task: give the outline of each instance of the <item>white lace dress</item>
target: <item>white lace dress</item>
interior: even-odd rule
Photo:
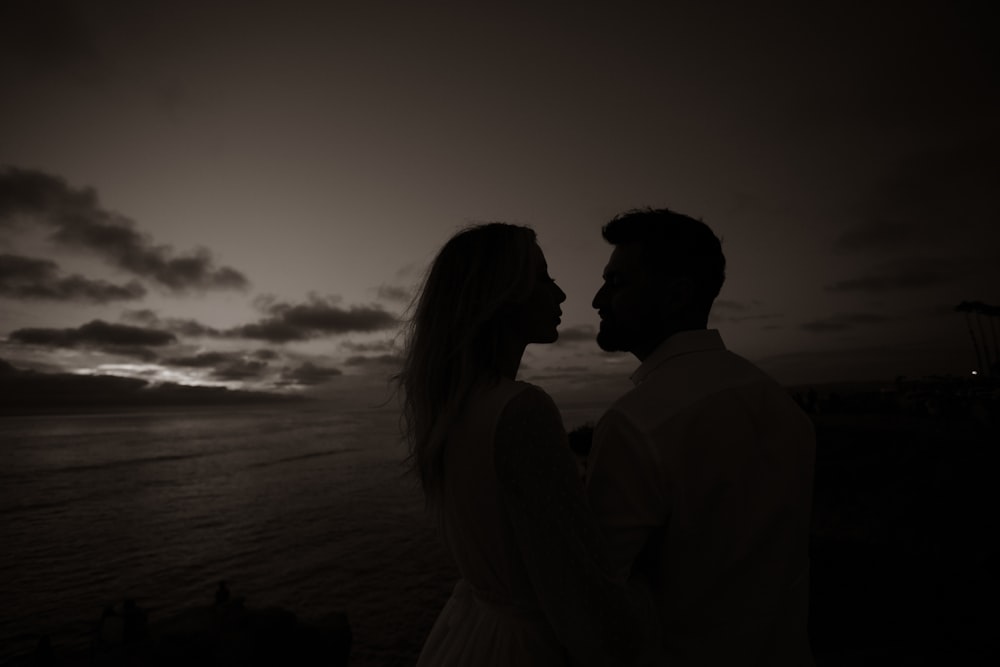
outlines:
[[[653,662],[652,607],[643,591],[626,587],[624,573],[612,572],[601,537],[588,509],[559,413],[551,399],[541,389],[522,382],[503,381],[475,395],[447,440],[444,465],[445,477],[441,516],[442,533],[462,577],[431,630],[418,661],[418,667],[474,666],[623,665]]]

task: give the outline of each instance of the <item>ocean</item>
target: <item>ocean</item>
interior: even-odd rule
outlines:
[[[411,665],[458,575],[425,512],[419,490],[403,464],[406,449],[399,438],[398,412],[381,409],[338,410],[322,403],[288,407],[163,409],[99,414],[0,417],[0,662],[33,649],[40,634],[49,634],[56,649],[85,648],[103,608],[129,597],[148,610],[152,623],[187,607],[210,604],[220,579],[251,607],[280,606],[316,623],[334,612],[347,613],[353,631],[352,667]],[[592,419],[595,409],[582,405],[563,413],[569,428]]]

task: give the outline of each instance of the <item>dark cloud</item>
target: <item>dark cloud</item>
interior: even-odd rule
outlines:
[[[367,355],[357,355],[347,358],[344,363],[349,366],[363,366],[386,365],[398,365],[402,363],[402,359],[401,355],[395,354]]]
[[[253,356],[258,359],[265,360],[273,360],[279,357],[278,353],[272,350],[263,348],[256,350],[253,354]]]
[[[742,302],[726,299],[716,299],[711,306],[713,311],[726,310],[745,311],[748,307],[748,305]]]
[[[713,304],[709,319],[713,322],[723,322],[738,323],[746,321],[771,320],[785,317],[784,313],[771,313],[747,312],[758,309],[763,305],[761,301],[755,299],[749,302],[745,302],[723,299],[716,299]]]
[[[975,259],[915,258],[906,258],[881,264],[868,273],[857,278],[842,280],[825,286],[826,291],[845,292],[862,292],[877,293],[895,290],[919,290],[953,282],[972,273],[976,264]]]
[[[412,300],[412,295],[409,289],[401,286],[385,285],[381,285],[378,289],[378,298],[385,301],[404,303],[408,303]]]
[[[147,292],[136,280],[123,285],[118,285],[102,280],[92,280],[76,274],[65,276],[60,275],[58,264],[50,260],[7,254],[0,254],[0,296],[16,299],[26,300],[83,301],[87,302],[104,303],[115,301],[141,299]]]
[[[331,367],[324,367],[318,366],[310,362],[305,362],[295,368],[286,370],[282,376],[283,380],[288,383],[309,386],[321,384],[328,382],[334,378],[343,374],[341,370]]]
[[[274,343],[283,343],[308,340],[325,336],[356,332],[366,333],[393,328],[399,323],[396,316],[384,310],[378,305],[343,308],[335,305],[336,298],[323,299],[312,295],[306,303],[294,305],[277,301],[267,296],[256,299],[256,305],[268,314],[259,321],[226,329],[217,329],[191,319],[177,318],[162,318],[150,309],[127,310],[121,315],[125,320],[161,329],[186,337],[228,338],[262,340]],[[373,351],[380,343],[346,343],[346,347],[355,351]]]
[[[176,338],[172,333],[160,330],[108,323],[98,319],[76,328],[55,329],[49,328],[26,328],[15,330],[9,335],[8,340],[23,344],[59,348],[83,348],[97,350],[152,361],[157,357],[156,353],[148,348],[166,346],[176,342]]]
[[[198,337],[208,337],[215,338],[225,336],[224,332],[189,318],[167,318],[164,322],[166,329],[181,336],[197,338]]]
[[[249,284],[244,275],[230,267],[216,267],[210,251],[201,247],[185,255],[177,255],[171,246],[155,244],[151,237],[136,230],[134,222],[101,206],[94,189],[73,189],[61,179],[43,172],[9,167],[0,171],[0,226],[12,226],[25,219],[54,228],[49,240],[66,247],[95,254],[114,266],[177,293],[195,290],[226,289],[245,289]]]
[[[710,321],[738,323],[745,321],[768,320],[785,317],[782,313],[759,313],[747,312],[762,306],[761,302],[757,300],[747,303],[731,300],[722,300],[718,299],[714,302],[710,315]],[[728,312],[737,314],[724,314]]]
[[[355,332],[371,332],[391,329],[399,324],[396,316],[384,310],[379,305],[353,307],[345,309],[335,305],[336,300],[311,296],[306,303],[294,305],[280,302],[262,304],[269,316],[255,323],[240,326],[226,331],[225,335],[280,343],[306,340],[324,336]]]
[[[594,342],[596,340],[597,330],[593,325],[575,325],[574,326],[564,327],[559,329],[559,334],[558,343]]]
[[[227,381],[243,381],[263,377],[267,372],[269,368],[267,361],[253,355],[249,355],[239,352],[229,352],[211,351],[183,357],[174,357],[165,359],[160,363],[177,367],[188,368],[212,369],[210,374],[213,379]]]
[[[206,337],[217,338],[226,336],[224,332],[189,318],[161,318],[153,311],[149,309],[139,309],[135,310],[124,310],[121,316],[124,320],[149,327],[165,330],[175,334],[187,337]]]
[[[341,343],[342,348],[355,352],[387,352],[394,349],[394,342],[387,340],[382,341],[378,341],[359,343],[351,341],[345,341]]]
[[[717,318],[732,323],[738,323],[746,321],[754,321],[780,319],[786,316],[782,313],[763,313],[765,314],[760,314],[737,316],[733,316]]]
[[[225,381],[244,381],[259,378],[264,376],[268,370],[268,363],[265,361],[241,358],[233,358],[213,369],[212,374],[213,378]]]
[[[167,358],[162,361],[163,364],[190,368],[208,368],[217,366],[234,360],[234,355],[221,352],[205,352],[196,354],[192,356]]]
[[[0,254],[0,282],[0,288],[10,282],[49,280],[58,270],[56,263],[49,260],[39,259],[7,254]]]
[[[173,334],[160,330],[108,323],[98,319],[76,328],[56,329],[33,328],[19,329],[12,333],[11,337],[19,342],[64,347],[73,347],[90,344],[99,345],[135,345],[162,346],[174,343],[176,339]]]
[[[873,313],[858,312],[856,313],[843,313],[824,318],[803,323],[799,326],[803,330],[816,333],[839,332],[846,331],[861,326],[883,323],[893,318]]]
[[[138,324],[142,324],[151,327],[162,328],[162,321],[152,309],[125,309],[121,315],[121,319]]]
[[[306,340],[315,337],[314,331],[308,329],[304,329],[290,325],[278,319],[268,319],[260,322],[241,326],[231,330],[234,335],[243,338],[268,341],[274,343],[283,343]]]

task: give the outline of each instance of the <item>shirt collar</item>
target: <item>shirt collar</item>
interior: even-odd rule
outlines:
[[[630,377],[633,383],[637,385],[644,381],[651,373],[671,359],[678,356],[695,352],[726,349],[718,331],[714,329],[683,330],[673,334],[663,341],[646,359]]]

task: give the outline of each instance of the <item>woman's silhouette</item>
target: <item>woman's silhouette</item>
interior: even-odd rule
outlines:
[[[489,665],[635,664],[645,655],[647,607],[625,587],[624,577],[611,571],[599,534],[586,507],[576,467],[558,411],[545,391],[515,379],[526,344],[555,342],[564,294],[548,274],[545,259],[532,229],[498,222],[468,228],[449,240],[436,257],[426,277],[408,326],[404,364],[399,380],[404,396],[404,413],[412,463],[461,577],[424,645],[418,666]]]

